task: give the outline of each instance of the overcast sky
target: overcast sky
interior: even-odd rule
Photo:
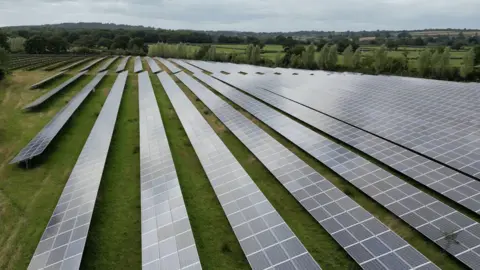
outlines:
[[[65,22],[109,22],[113,23],[151,26],[170,29],[264,31],[331,30],[337,31],[356,30],[445,28],[480,28],[479,12],[480,8],[480,0],[437,0],[433,1],[419,0],[119,0],[0,0],[0,26],[49,24]]]

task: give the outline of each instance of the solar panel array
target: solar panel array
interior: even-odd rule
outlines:
[[[398,78],[363,76],[322,75],[314,77],[299,84],[295,78],[270,78],[266,88],[279,94],[288,96],[303,104],[333,116],[381,137],[418,152],[440,162],[457,169],[473,177],[480,178],[480,135],[478,118],[480,111],[466,102],[460,102],[450,94],[448,99],[442,98],[442,94],[446,92],[455,92],[469,86],[463,86],[457,83],[440,83],[432,82],[426,83],[421,80],[403,80]],[[469,91],[478,93],[478,87]],[[469,108],[464,109],[463,105]]]
[[[81,60],[76,62],[61,69],[60,71],[64,71],[69,70],[87,61],[91,60],[91,58],[85,58]]]
[[[127,72],[119,75],[99,115],[67,182],[56,207],[31,260],[28,269],[63,269],[68,270],[79,269],[97,195],[113,132],[119,107],[127,77]]]
[[[475,212],[480,213],[480,182],[458,172],[383,139],[350,125],[318,112],[278,95],[265,91],[262,87],[263,85],[256,80],[252,81],[246,80],[245,76],[223,75],[220,74],[215,76],[241,89],[247,89],[252,92],[269,104],[342,141],[373,157],[394,169],[410,177],[416,181],[459,204]]]
[[[150,57],[145,57],[146,60],[151,70],[154,74],[161,72],[162,70],[154,60]]]
[[[111,58],[107,61],[104,63],[104,65],[97,71],[101,72],[106,70],[110,67],[112,63],[116,61],[119,57],[120,56],[116,56],[112,58]]]
[[[63,72],[60,72],[39,82],[31,86],[30,89],[34,89],[38,88],[51,81],[61,76],[65,73],[65,71],[61,71]]]
[[[202,71],[196,67],[187,63],[182,60],[176,59],[171,59],[171,61],[185,69],[186,69],[192,73],[201,73]]]
[[[281,269],[321,269],[281,217],[209,125],[186,96],[166,72],[162,72],[158,76],[191,142],[213,188],[250,264],[253,269],[270,269],[274,267]]]
[[[148,73],[143,71],[139,76],[140,137],[141,193],[142,225],[142,269],[201,269],[199,258],[181,190],[163,124]]]
[[[136,73],[138,73],[143,71],[143,67],[141,59],[141,57],[137,56],[136,58],[135,56],[134,71]]]
[[[33,109],[33,108],[37,107],[42,104],[56,94],[70,85],[84,75],[88,71],[84,71],[77,74],[71,78],[61,84],[55,88],[51,90],[23,108],[25,110]]]
[[[124,71],[128,62],[128,60],[129,60],[131,56],[125,56],[127,57],[123,57],[116,70],[117,73]]]
[[[176,75],[232,132],[266,167],[279,181],[300,203],[328,232],[363,269],[395,269],[400,265],[406,265],[410,269],[421,267],[432,269],[438,268],[410,245],[319,174],[285,147],[247,118],[194,79],[182,72],[181,72]]]
[[[11,164],[27,161],[41,154],[48,146],[54,138],[63,127],[73,114],[83,102],[96,85],[102,80],[106,73],[99,73],[96,77],[77,94],[72,98],[66,106],[62,108],[42,130],[30,141],[10,163]]]
[[[105,59],[107,57],[102,57],[100,58],[95,60],[90,63],[81,69],[80,71],[84,71],[89,70],[89,69]]]
[[[177,73],[181,71],[181,69],[180,69],[173,64],[167,60],[159,57],[156,57],[157,61],[158,60],[164,65],[173,73]]]
[[[404,181],[336,143],[327,139],[260,102],[217,80],[204,74],[195,74],[195,76],[250,113],[337,173],[377,202],[389,210],[446,251],[470,267],[475,268],[480,267],[480,224],[438,200],[412,186]],[[246,89],[249,94],[255,95]]]

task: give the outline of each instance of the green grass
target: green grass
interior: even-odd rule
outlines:
[[[82,261],[82,269],[141,269],[141,262],[140,179],[140,167],[138,147],[139,143],[138,98],[137,75],[129,75],[123,96],[102,179]],[[111,78],[117,78],[113,74]]]

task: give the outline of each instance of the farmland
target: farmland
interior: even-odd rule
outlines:
[[[228,206],[206,160],[225,159],[201,151],[223,149],[225,156],[230,152],[238,167],[229,177],[243,169],[246,174],[235,182],[250,181],[273,207],[271,214],[277,212],[284,221],[283,228],[291,228],[292,238],[277,245],[295,239],[322,269],[366,269],[371,261],[360,258],[351,245],[339,240],[339,233],[318,217],[307,203],[314,203],[343,229],[357,245],[369,247],[367,239],[361,240],[362,234],[372,235],[374,246],[398,259],[403,255],[390,250],[389,241],[382,234],[403,238],[401,249],[409,251],[426,266],[444,269],[460,269],[472,266],[471,261],[451,250],[470,244],[463,237],[468,234],[475,245],[478,241],[475,229],[480,219],[473,204],[462,204],[456,199],[466,191],[459,188],[453,196],[434,185],[426,185],[417,174],[409,174],[419,158],[426,165],[427,153],[421,156],[401,144],[395,145],[369,129],[370,142],[381,141],[377,147],[393,146],[382,154],[368,149],[369,142],[356,144],[341,134],[349,132],[345,126],[341,133],[332,132],[332,127],[346,125],[328,115],[338,113],[333,109],[319,114],[320,109],[290,93],[273,92],[277,89],[318,84],[332,80],[333,85],[370,79],[372,85],[400,85],[400,78],[373,77],[339,74],[328,75],[323,71],[294,70],[299,75],[292,75],[292,70],[199,61],[163,62],[168,60],[142,57],[80,56],[52,55],[39,56],[19,55],[13,59],[16,66],[0,85],[0,237],[0,269],[25,269],[29,264],[50,219],[72,178],[71,174],[81,162],[80,154],[92,147],[83,148],[98,119],[106,112],[112,113],[108,105],[120,71],[124,70],[128,73],[111,139],[100,173],[98,190],[92,203],[92,215],[81,259],[80,269],[141,269],[147,259],[144,234],[147,227],[145,217],[149,204],[157,203],[144,198],[149,181],[144,178],[154,167],[146,167],[146,158],[153,158],[153,163],[161,163],[151,152],[161,141],[145,145],[145,133],[155,131],[150,140],[162,138],[161,130],[165,132],[163,155],[169,150],[178,180],[199,261],[202,269],[250,269],[254,262],[234,223],[233,214],[227,216]],[[22,148],[59,113],[100,74],[105,66],[106,74],[78,107],[45,150],[29,162],[20,164],[8,164]],[[383,200],[370,192],[397,184],[396,192],[415,192],[404,196],[413,201],[413,206],[396,202],[397,207],[409,209],[425,202],[411,198],[423,197],[449,213],[439,218],[459,230],[452,232],[444,230],[438,242],[415,222],[426,221],[433,230],[443,229],[444,224],[423,215],[422,209],[438,214],[425,205],[407,215],[385,201],[390,191],[383,193]],[[319,175],[323,181],[311,184],[323,192],[302,200],[272,165],[293,159],[310,171],[305,176]],[[452,173],[452,180],[461,187],[467,186],[456,182],[469,178],[472,192],[480,192],[475,184],[477,174],[457,168],[429,157],[428,161],[441,168],[431,174],[439,185],[452,183],[439,176],[439,172]],[[365,161],[367,165],[354,171],[360,176],[370,170],[382,174],[382,178],[371,175],[355,179],[324,158],[329,152],[318,145],[336,148],[335,160],[348,167],[347,157]],[[419,84],[427,94],[433,89],[449,94],[453,88],[466,96],[471,88],[457,83],[445,84],[427,80],[402,82],[423,96]],[[446,116],[477,129],[477,124],[461,118],[463,106],[448,111]],[[60,89],[35,110],[25,111],[23,107],[53,90]],[[325,101],[332,95],[341,100],[343,91],[332,89],[319,90],[313,101],[322,95]],[[417,157],[406,163],[411,167],[393,165],[385,156],[389,151],[394,158]],[[371,105],[377,111],[391,100],[387,95],[397,93],[386,91]],[[243,52],[245,45],[216,45],[219,52]],[[275,57],[283,48],[278,45],[265,45],[263,57]],[[62,89],[57,88],[83,70],[85,74]],[[349,198],[354,210],[342,210],[340,201]],[[379,256],[374,260],[393,270],[395,265]],[[307,115],[314,115],[313,119],[330,119],[331,124],[322,126],[320,121],[308,121]],[[387,232],[375,233],[371,224],[384,224]],[[470,106],[469,99],[458,97],[448,101]],[[146,92],[150,81],[154,98],[141,98]],[[414,262],[406,257],[399,262],[411,269]],[[150,66],[153,62],[164,71],[157,76]],[[354,124],[348,125],[360,138],[363,131]],[[309,134],[308,138],[315,138],[312,146],[298,134]],[[242,84],[246,82],[263,87],[262,92]],[[242,134],[261,134],[258,140],[250,140]],[[230,88],[211,76],[217,76],[237,88]],[[366,221],[355,215],[355,210],[363,209]],[[361,181],[379,181],[367,187],[357,184]],[[205,129],[213,130],[206,139],[200,139]],[[34,90],[30,87],[47,78],[51,78]],[[89,178],[83,175],[82,184],[90,188]],[[409,106],[403,113],[413,115],[417,112]],[[419,119],[427,116],[427,109],[419,110]],[[219,138],[214,147],[208,147],[212,137]],[[365,230],[358,236],[353,228],[359,226]],[[173,74],[167,65],[182,70]],[[468,226],[447,217],[461,218]],[[295,114],[295,106],[308,114]],[[97,168],[87,168],[88,173],[98,173]],[[390,106],[388,113],[397,110],[399,106]],[[155,121],[162,121],[161,128],[153,125]],[[243,118],[243,125],[231,123]],[[352,99],[361,100],[352,90]],[[356,225],[346,226],[341,222],[352,222]],[[149,105],[159,108],[160,116]],[[452,239],[447,246],[440,241]],[[238,208],[245,201],[238,198]],[[127,61],[125,67],[119,67],[123,60]],[[480,256],[471,249],[469,255]],[[376,111],[368,115],[384,115]],[[261,154],[272,150],[274,155]],[[244,192],[241,187],[232,192]],[[329,201],[321,205],[320,198]],[[394,56],[401,51],[388,52]],[[187,98],[179,103],[179,96]],[[426,98],[415,98],[416,103]],[[291,154],[282,161],[282,155]],[[413,213],[418,219],[410,220]],[[331,211],[341,211],[338,216]],[[292,256],[287,259],[296,262]]]

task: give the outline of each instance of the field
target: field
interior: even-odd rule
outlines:
[[[48,123],[57,112],[96,75],[105,60],[97,64],[83,77],[57,95],[35,112],[23,112],[21,108],[60,84],[67,78],[73,76],[82,68],[83,64],[68,70],[66,74],[48,83],[38,90],[29,90],[31,85],[59,72],[62,66],[59,62],[72,63],[72,59],[60,57],[53,59],[30,59],[18,60],[18,65],[27,65],[13,71],[0,85],[0,269],[26,269],[59,197],[116,78],[115,70],[120,61],[116,60],[108,69],[107,75],[80,107],[52,143],[30,169],[7,163]],[[101,182],[83,257],[81,269],[142,269],[141,230],[139,127],[138,78],[134,71],[134,57],[126,64],[129,74]],[[250,269],[249,264],[213,190],[172,104],[157,76],[151,73],[146,61],[142,59],[145,70],[149,72],[171,150],[199,255],[203,269]],[[360,268],[344,250],[281,184],[274,176],[249,150],[206,106],[187,86],[171,75],[195,107],[199,111],[314,258],[325,269],[356,269]],[[219,97],[227,102],[332,183],[442,269],[459,269],[465,266],[410,226],[336,173],[254,116],[218,93]],[[320,131],[316,132],[366,158],[409,183],[478,221],[478,216],[384,165],[380,162]],[[218,50],[227,52],[244,50],[244,45],[217,45]],[[263,50],[272,51],[281,51],[281,45],[267,45]],[[263,56],[274,59],[276,53],[269,52]],[[55,64],[59,65],[48,71],[44,67]],[[160,62],[155,61],[162,69],[167,70]],[[26,70],[31,65],[39,65],[31,70]],[[299,120],[302,125],[309,126]]]

